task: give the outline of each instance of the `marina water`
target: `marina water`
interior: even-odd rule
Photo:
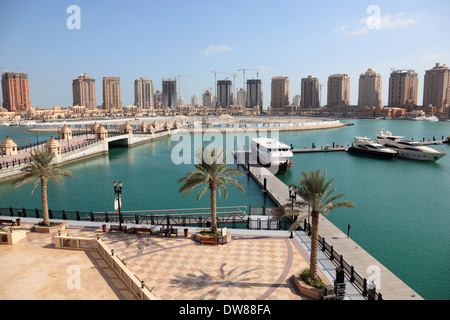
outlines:
[[[403,159],[383,160],[352,156],[345,152],[319,153],[296,153],[293,158],[294,166],[285,174],[276,175],[287,184],[297,184],[302,171],[322,169],[329,179],[333,178],[337,193],[346,193],[343,199],[355,202],[356,209],[336,209],[326,217],[346,234],[350,224],[350,237],[425,299],[450,299],[450,294],[447,287],[450,282],[450,162],[450,145],[436,145],[431,147],[446,152],[447,156],[436,162],[423,162]],[[114,148],[107,154],[67,165],[63,168],[72,171],[73,179],[64,178],[65,184],[49,182],[49,207],[54,210],[113,211],[114,199],[113,180],[124,182],[122,198],[123,210],[139,210],[193,208],[209,208],[209,197],[206,193],[197,204],[195,192],[184,198],[177,192],[181,185],[176,182],[188,172],[194,170],[193,165],[174,165],[171,160],[172,149],[178,143],[167,138],[131,148]],[[311,148],[313,142],[318,148],[327,145],[349,146],[356,135],[372,138],[382,129],[409,139],[419,140],[446,137],[450,132],[450,122],[425,122],[401,120],[344,120],[355,125],[336,129],[311,131],[279,132],[280,140],[296,148]],[[261,192],[261,188],[246,175],[236,177],[246,190],[244,194],[230,185],[228,199],[218,198],[218,206],[274,206],[273,202]],[[32,183],[14,190],[9,181],[0,184],[0,207],[41,208],[39,187],[31,196]],[[36,141],[36,133],[25,133],[27,127],[0,127],[0,141],[8,135],[20,146]],[[51,134],[39,134],[38,141],[49,138]],[[382,278],[378,286],[383,286]]]

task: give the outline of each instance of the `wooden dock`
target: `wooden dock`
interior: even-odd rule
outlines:
[[[369,279],[374,279],[377,286],[377,292],[380,292],[385,300],[423,300],[423,298],[389,270],[356,243],[328,220],[325,216],[321,215],[319,226],[319,235],[326,239],[327,243],[333,246],[336,251],[339,252],[350,265],[354,266],[356,272],[363,277]],[[248,152],[242,151],[233,153],[236,158],[240,152],[246,154],[246,162],[238,162],[248,173],[262,188],[262,192],[266,192],[269,197],[278,205],[286,205],[291,203],[289,196],[289,187],[276,177],[269,169],[262,166],[253,164],[248,167]],[[296,208],[303,211],[307,214],[307,208]]]

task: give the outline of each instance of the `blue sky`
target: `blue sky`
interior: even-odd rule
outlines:
[[[145,77],[153,80],[155,90],[161,89],[161,78],[172,78],[176,75],[191,75],[196,77],[181,77],[181,94],[188,103],[193,94],[200,96],[205,89],[214,87],[214,70],[236,74],[236,91],[243,86],[243,75],[237,70],[261,68],[259,72],[263,85],[265,108],[270,104],[270,83],[273,76],[286,76],[290,78],[290,99],[300,92],[301,78],[311,75],[318,78],[325,85],[322,94],[322,102],[326,102],[326,85],[328,76],[335,73],[347,73],[351,78],[351,104],[357,104],[359,75],[372,67],[383,76],[383,103],[387,104],[388,84],[390,69],[414,69],[419,75],[419,105],[422,101],[424,71],[438,63],[450,65],[449,18],[450,2],[446,0],[412,1],[365,1],[235,0],[219,1],[214,0],[124,1],[87,1],[69,0],[45,1],[1,0],[0,5],[0,67],[23,67],[8,71],[27,71],[30,82],[30,96],[32,107],[50,108],[56,105],[66,107],[72,105],[72,80],[84,72],[97,80],[97,105],[102,103],[102,76],[117,76],[121,77],[122,105],[134,104],[134,79]],[[66,23],[71,14],[66,11],[71,4],[80,7],[80,29],[68,29]],[[256,78],[256,72],[248,70],[245,79]],[[218,80],[233,76],[218,73]],[[378,11],[368,10],[375,5]]]

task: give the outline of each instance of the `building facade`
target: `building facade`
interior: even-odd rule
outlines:
[[[152,80],[147,79],[141,77],[140,79],[136,79],[134,85],[134,94],[135,100],[134,105],[139,108],[148,109],[154,109],[154,98],[153,85]]]
[[[263,112],[263,104],[262,87],[262,83],[260,79],[248,79],[247,82],[246,103],[245,107],[249,108],[258,107],[261,113]]]
[[[277,76],[272,78],[271,87],[271,111],[274,112],[284,110],[286,106],[290,105],[290,101],[289,96],[290,90],[289,77]]]
[[[312,76],[308,76],[308,78],[302,78],[301,85],[301,98],[300,107],[305,108],[316,108],[320,107],[320,86],[318,78],[313,78]]]
[[[233,88],[232,81],[230,80],[218,80],[217,83],[217,103],[216,107],[229,108],[233,103]]]
[[[96,86],[95,79],[90,78],[85,72],[77,78],[73,80],[72,84],[73,96],[73,106],[83,106],[89,109],[96,109],[97,107]]]
[[[382,106],[382,76],[373,69],[371,68],[364,73],[360,75],[359,83],[358,102],[358,107],[364,107],[368,106],[373,107],[377,107]]]
[[[390,74],[389,85],[389,98],[388,107],[412,107],[417,105],[418,87],[418,77],[417,73],[413,70],[395,70]]]
[[[237,93],[236,95],[237,105],[244,106],[246,106],[246,92],[243,87]]]
[[[23,111],[30,110],[31,108],[29,92],[29,82],[27,74],[24,72],[19,73],[9,72],[6,69],[2,74],[2,86],[3,104],[3,108],[4,108],[11,112],[14,111]]]
[[[214,95],[209,89],[205,91],[202,96],[202,103],[204,107],[213,107],[214,105],[215,97],[214,99]]]
[[[194,94],[191,99],[191,105],[194,106],[198,106],[199,104],[199,100],[198,96],[197,96]]]
[[[327,95],[327,107],[350,105],[350,77],[346,74],[336,74],[329,76],[328,80]]]
[[[176,106],[177,104],[177,95],[176,80],[173,80],[169,78],[170,79],[163,79],[162,82],[162,106],[164,107],[168,107],[172,108]]]
[[[103,77],[103,101],[102,108],[106,110],[115,109],[121,109],[122,107],[121,97],[120,82],[120,77]]]
[[[423,108],[431,105],[438,108],[443,108],[446,104],[449,105],[450,103],[450,70],[445,64],[442,66],[438,63],[436,63],[435,67],[425,72],[424,80],[423,103]]]

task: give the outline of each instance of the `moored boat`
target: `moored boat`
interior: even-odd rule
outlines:
[[[383,159],[391,159],[397,156],[399,153],[380,144],[370,140],[366,137],[355,137],[355,139],[352,143],[352,146],[347,149],[347,152],[354,155],[366,156],[369,157]]]
[[[393,136],[390,131],[385,131],[387,132],[380,131],[376,138],[376,142],[398,152],[398,156],[404,158],[415,160],[424,161],[436,161],[440,159],[446,155],[446,153],[438,151],[434,149],[420,144],[420,142],[403,140],[404,137],[400,136]]]
[[[289,159],[294,156],[292,150],[291,152],[291,147],[273,138],[255,138],[251,140],[251,152],[256,156],[256,160],[262,165],[267,167],[272,166],[278,166],[278,171],[284,173],[293,165],[293,162]]]

